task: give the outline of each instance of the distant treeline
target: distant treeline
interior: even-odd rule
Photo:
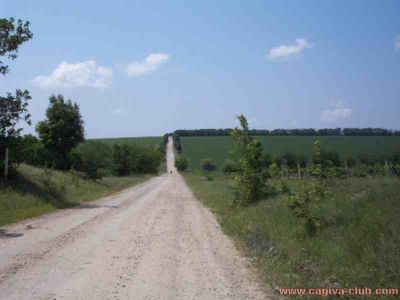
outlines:
[[[258,136],[400,136],[400,130],[392,130],[381,128],[326,128],[320,129],[307,128],[303,129],[278,129],[270,130],[258,129],[254,129],[250,130],[251,135]],[[181,137],[186,136],[229,136],[232,130],[230,127],[225,129],[204,129],[182,130],[177,130],[173,133]]]

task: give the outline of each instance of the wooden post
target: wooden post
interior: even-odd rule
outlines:
[[[298,169],[298,178],[301,179],[301,170],[299,162],[297,165]]]
[[[389,175],[390,177],[390,171],[387,160],[385,160],[385,169],[388,177]]]

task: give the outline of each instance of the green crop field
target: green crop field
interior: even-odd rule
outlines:
[[[355,157],[360,154],[375,155],[389,155],[400,147],[400,136],[324,136],[320,137],[310,136],[264,136],[258,137],[261,141],[266,152],[274,156],[283,154],[288,151],[298,154],[302,154],[307,157],[311,157],[313,143],[316,138],[320,139],[324,150],[335,150],[343,160],[349,157]],[[232,138],[228,136],[221,136],[217,137],[181,137],[181,141],[183,150],[181,155],[189,159],[189,166],[194,169],[199,168],[200,160],[206,158],[212,158],[218,166],[221,166],[227,157],[233,146]]]
[[[91,141],[101,141],[111,145],[118,144],[134,144],[142,146],[151,146],[158,147],[161,142],[161,137],[122,137],[118,138],[112,138],[92,139],[88,140]]]

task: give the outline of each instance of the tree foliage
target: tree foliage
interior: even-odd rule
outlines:
[[[327,168],[323,163],[323,157],[321,149],[321,144],[319,140],[314,141],[313,154],[313,160],[312,177],[311,181],[304,185],[301,190],[297,193],[290,195],[290,203],[288,206],[291,210],[294,216],[304,220],[304,229],[308,236],[312,236],[322,229],[324,224],[325,224],[323,208],[324,202],[328,200],[330,196],[327,190],[327,185],[325,180]]]
[[[30,23],[19,20],[15,23],[13,18],[8,19],[2,18],[0,20],[0,57],[7,56],[7,58],[12,60],[17,58],[19,46],[33,37],[33,35],[29,28]],[[9,67],[0,59],[0,74],[4,75],[9,72]]]
[[[297,129],[276,129],[272,130],[256,129],[249,129],[250,135],[255,136],[395,136],[400,136],[400,130],[392,130],[381,128],[324,128],[320,129],[306,128],[299,128]],[[181,129],[174,132],[174,134],[181,136],[230,136],[233,129],[229,128],[223,129],[201,129],[185,130]]]
[[[65,101],[63,95],[52,95],[50,98],[50,104],[46,112],[46,120],[39,122],[36,128],[42,143],[52,156],[54,167],[62,169],[69,169],[69,155],[72,149],[84,141],[84,123],[81,116],[78,105],[70,100]]]
[[[261,142],[251,136],[246,118],[242,115],[237,117],[242,129],[236,128],[231,132],[234,142],[234,149],[231,155],[238,169],[233,176],[234,180],[235,200],[235,204],[246,205],[253,203],[260,199],[263,195],[265,190],[267,174],[263,168],[263,150]]]
[[[106,143],[97,141],[82,143],[75,148],[71,152],[71,164],[73,169],[86,173],[90,179],[98,179],[102,178],[106,174],[106,170],[110,170],[112,165],[112,150],[110,146]]]
[[[186,158],[179,156],[177,158],[176,156],[175,162],[175,166],[177,169],[177,170],[181,172],[181,171],[185,171],[187,169],[188,165],[188,160]]]
[[[121,145],[114,145],[113,152],[113,168],[115,173],[120,176],[124,176],[135,173],[155,173],[157,172],[163,156],[161,152],[155,149],[148,147],[143,147],[136,145],[123,144]]]
[[[17,126],[20,124],[20,121],[24,121],[30,125],[31,123],[31,116],[28,110],[28,105],[31,98],[28,91],[17,90],[15,96],[14,96],[8,92],[6,97],[0,97],[0,140],[3,139],[4,140],[8,137],[14,137],[19,135],[23,128]]]
[[[30,115],[27,108],[29,101],[31,98],[27,90],[17,90],[14,95],[8,92],[6,96],[0,96],[0,154],[4,156],[10,146],[12,140],[19,136],[22,130],[21,126],[21,121],[25,121],[29,125],[31,124]],[[0,18],[0,74],[4,75],[9,72],[9,67],[3,61],[3,57],[13,60],[17,58],[18,50],[20,45],[32,38],[32,34],[29,28],[29,22],[22,23],[24,21],[18,20],[15,24],[13,18],[8,19]],[[0,170],[3,174],[3,164],[0,164]],[[10,164],[7,160],[5,165],[12,165],[12,159]],[[9,158],[5,157],[5,161]]]

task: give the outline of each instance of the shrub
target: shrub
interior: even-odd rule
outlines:
[[[304,220],[304,229],[308,236],[313,236],[317,231],[321,229],[321,225],[324,221],[323,208],[324,203],[330,196],[327,190],[327,185],[324,179],[326,175],[326,169],[324,169],[320,140],[316,140],[314,143],[313,156],[314,166],[313,166],[311,183],[304,185],[301,191],[289,196],[290,204],[287,206],[292,210],[293,215]]]
[[[187,169],[188,165],[188,160],[186,158],[178,156],[175,161],[175,167],[176,167],[178,171],[185,171]]]
[[[161,152],[153,149],[149,147],[142,147],[135,145],[131,145],[131,153],[133,165],[131,166],[134,173],[142,173],[146,174],[151,173],[157,173],[160,164],[163,158],[163,156]]]
[[[258,201],[265,194],[267,174],[263,168],[262,161],[263,149],[261,143],[250,135],[246,118],[242,115],[237,117],[239,119],[242,129],[236,128],[231,132],[235,146],[232,155],[235,162],[239,166],[238,170],[234,175],[234,187],[235,197],[234,204],[247,205]]]
[[[70,159],[72,163],[72,167],[76,170],[86,173],[90,179],[98,179],[102,178],[105,174],[105,170],[111,170],[112,151],[109,145],[105,144],[106,143],[95,141],[97,142],[88,142],[80,144],[79,146],[72,150]]]
[[[154,149],[150,147],[146,147],[135,145],[122,144],[124,145],[114,145],[113,152],[113,169],[116,174],[120,176],[125,176],[134,173],[140,174],[143,173],[156,173],[164,156],[162,154],[158,149]]]
[[[221,171],[226,174],[231,174],[237,171],[238,170],[238,166],[235,163],[235,162],[229,159],[227,159],[224,163],[221,168]]]
[[[113,168],[116,175],[121,176],[125,176],[131,173],[132,167],[133,162],[132,161],[131,153],[129,145],[125,144],[123,145],[114,145],[113,150]]]
[[[337,152],[333,151],[320,150],[320,155],[319,162],[316,161],[316,157],[314,155],[313,158],[313,163],[316,164],[322,164],[322,165],[324,168],[329,167],[337,167],[341,166],[341,162],[339,156]]]
[[[216,166],[215,162],[211,159],[203,159],[200,164],[202,170],[206,173],[213,172],[216,168]]]
[[[273,163],[269,166],[268,170],[269,174],[271,177],[275,177],[279,176],[279,174],[280,170],[277,164],[275,163]]]

